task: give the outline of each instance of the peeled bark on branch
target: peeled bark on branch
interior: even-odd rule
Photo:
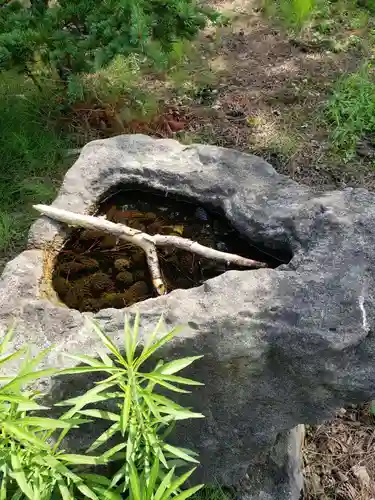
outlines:
[[[40,204],[33,206],[37,211],[50,218],[66,224],[72,226],[98,230],[115,236],[120,240],[124,240],[139,247],[145,252],[154,287],[160,296],[166,293],[166,289],[162,279],[157,252],[157,247],[167,247],[171,246],[200,255],[205,258],[221,261],[251,268],[258,268],[267,267],[267,264],[234,254],[219,251],[202,245],[194,241],[182,237],[163,235],[151,235],[123,224],[116,223],[109,221],[103,216],[99,217],[79,214],[50,206]]]

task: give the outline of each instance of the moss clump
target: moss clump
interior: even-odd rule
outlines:
[[[115,269],[119,272],[125,271],[129,269],[131,266],[131,260],[127,258],[120,258],[115,260],[114,265]]]
[[[96,312],[100,310],[103,306],[103,300],[99,298],[100,299],[90,298],[85,298],[82,302],[80,306],[80,310],[83,311],[88,311]]]
[[[97,260],[86,256],[79,256],[78,258],[77,256],[77,261],[81,263],[84,267],[85,271],[90,272],[94,271],[98,269],[99,269],[99,264]]]
[[[71,287],[74,289],[80,290],[80,294],[84,296],[91,296],[91,288],[93,275],[89,275],[81,278],[73,282],[71,282]]]
[[[109,249],[115,247],[117,242],[117,238],[115,236],[107,235],[101,241],[99,245],[100,248],[103,249]]]
[[[81,232],[79,236],[79,239],[83,241],[94,240],[102,238],[104,235],[105,237],[105,233],[102,232],[97,230],[87,229]]]
[[[85,298],[85,290],[79,283],[75,283],[75,284],[71,286],[65,297],[65,302],[68,303],[71,308],[80,310],[81,309],[82,303]]]
[[[144,281],[146,277],[146,273],[144,270],[140,269],[133,271],[133,278],[134,282],[140,281]]]
[[[104,308],[118,308],[120,309],[130,305],[128,298],[128,296],[126,292],[122,293],[108,293],[104,294],[101,300],[101,307]]]
[[[129,302],[132,303],[136,302],[145,298],[149,293],[149,289],[147,283],[143,281],[139,281],[135,283],[124,293],[128,296],[127,297]]]
[[[63,299],[65,298],[71,287],[69,281],[62,277],[62,276],[58,276],[54,278],[53,283],[55,290],[60,298]]]
[[[106,274],[102,272],[98,272],[92,275],[91,274],[90,285],[91,289],[94,294],[100,294],[104,292],[110,292],[114,290],[114,284],[112,279]]]
[[[76,275],[81,272],[85,269],[85,267],[82,263],[74,261],[69,261],[71,262],[65,262],[60,265],[59,270],[60,274],[63,276],[67,277],[71,277]]]
[[[116,280],[122,284],[122,285],[127,287],[133,284],[134,280],[132,273],[128,271],[123,271],[116,275]]]

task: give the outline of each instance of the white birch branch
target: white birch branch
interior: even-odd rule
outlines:
[[[160,296],[167,292],[163,282],[161,274],[157,252],[157,247],[173,246],[180,249],[194,253],[206,258],[234,264],[245,267],[256,268],[267,267],[267,264],[234,254],[219,251],[202,245],[194,241],[182,237],[163,235],[151,235],[123,224],[116,223],[109,221],[103,216],[99,217],[79,214],[50,206],[38,204],[33,206],[37,211],[53,219],[71,226],[81,227],[85,228],[98,230],[115,236],[119,239],[124,240],[139,247],[145,252],[154,287]]]

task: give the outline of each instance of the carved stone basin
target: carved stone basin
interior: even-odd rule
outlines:
[[[200,145],[184,146],[173,140],[156,140],[137,134],[93,142],[85,146],[78,160],[68,172],[54,206],[79,213],[93,213],[110,191],[122,184],[163,193],[173,201],[179,195],[208,211],[217,211],[246,243],[269,257],[270,268],[255,270],[222,270],[213,277],[207,276],[193,287],[174,286],[168,295],[146,299],[131,306],[124,300],[126,311],[140,310],[144,335],[163,312],[168,325],[185,324],[182,334],[164,353],[166,357],[205,355],[189,374],[205,383],[182,402],[207,416],[202,420],[180,424],[176,439],[199,451],[201,464],[197,478],[237,486],[243,498],[298,498],[299,482],[290,480],[291,454],[285,451],[289,431],[298,424],[322,421],[346,404],[370,400],[375,394],[374,278],[375,260],[375,195],[361,189],[317,193],[276,173],[270,165],[258,157],[217,147]],[[59,354],[64,351],[95,355],[98,346],[85,321],[85,317],[95,317],[115,342],[120,342],[125,309],[96,307],[94,312],[81,312],[85,307],[68,308],[54,290],[61,251],[69,247],[72,230],[42,217],[31,229],[28,249],[8,264],[0,280],[0,325],[3,331],[16,318],[19,344],[29,343],[39,349],[56,344],[45,365],[66,366],[69,362]],[[70,383],[56,387],[60,399],[72,393],[74,384]],[[88,382],[77,379],[75,387]],[[81,435],[82,444],[88,436]]]

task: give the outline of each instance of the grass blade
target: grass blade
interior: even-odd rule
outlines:
[[[165,381],[158,376],[153,373],[149,373],[151,374],[143,374],[145,378],[146,378],[154,382],[154,383],[164,387],[174,392],[183,393],[188,393],[192,392],[175,386]]]
[[[49,449],[49,445],[43,441],[39,439],[34,434],[29,432],[21,427],[17,426],[13,423],[5,421],[2,424],[4,430],[12,437],[22,443],[26,441],[35,445],[43,449]]]
[[[6,385],[2,387],[1,391],[8,391],[13,388],[21,386],[37,379],[45,377],[49,377],[56,374],[59,371],[56,369],[45,369],[26,374],[15,378]]]
[[[62,454],[58,455],[59,459],[71,464],[82,465],[96,465],[103,464],[104,462],[102,457],[74,454]]]
[[[204,356],[202,355],[200,356],[195,356],[182,358],[174,361],[172,361],[161,366],[157,371],[160,373],[168,375],[173,375],[173,374],[178,372],[185,368],[191,364],[195,361],[202,358]]]
[[[97,359],[93,357],[85,355],[81,355],[73,354],[63,353],[64,356],[75,361],[94,367],[106,367],[107,365],[101,362]],[[109,366],[113,366],[113,364]]]
[[[105,452],[102,456],[105,461],[107,461],[114,455],[126,447],[126,443],[123,442],[118,444],[109,450]]]
[[[4,364],[12,360],[14,361],[16,359],[20,357],[26,353],[27,347],[24,347],[12,353],[7,355],[4,357],[0,359],[0,365]]]
[[[100,500],[122,500],[124,497],[121,496],[121,494],[114,491],[111,491],[100,486],[96,485],[91,486],[94,491],[100,495]]]
[[[159,340],[151,345],[145,352],[140,355],[135,364],[135,369],[137,369],[156,351],[171,340],[181,331],[181,327],[176,327],[166,334]]]
[[[170,485],[174,474],[175,469],[173,467],[163,479],[156,492],[153,500],[161,500],[162,497],[167,489]]]
[[[120,426],[119,422],[117,422],[110,427],[97,438],[91,445],[87,451],[88,453],[93,451],[101,446],[109,440],[116,432],[120,431]]]
[[[183,485],[191,475],[196,469],[197,468],[193,468],[181,476],[176,478],[171,484],[163,496],[161,500],[168,500],[171,496],[173,493],[177,492],[181,485]]]
[[[164,322],[164,315],[162,314],[159,319],[152,333],[147,339],[143,347],[143,349],[140,357],[141,357],[147,352],[150,347],[154,342]]]
[[[114,366],[114,362],[113,361],[104,351],[100,350],[98,350],[98,354],[102,360],[105,365],[110,366]]]
[[[86,405],[92,403],[97,402],[96,396],[105,390],[114,386],[117,383],[115,382],[107,384],[99,384],[92,388],[87,391],[83,395],[72,398],[55,404],[55,406],[71,406],[69,405],[75,406],[76,411],[83,408]],[[122,393],[119,394],[122,396]]]
[[[68,487],[67,486],[62,477],[61,477],[57,479],[57,483],[59,490],[61,494],[62,500],[75,500],[74,498],[71,494]]]
[[[186,490],[183,492],[174,497],[173,496],[173,500],[185,500],[193,495],[201,489],[202,489],[204,485],[202,484],[191,488],[188,490]]]
[[[22,491],[30,500],[33,500],[34,494],[32,489],[28,482],[25,474],[22,468],[19,458],[15,453],[11,453],[11,461],[12,469],[11,475],[15,480]]]
[[[124,398],[121,410],[120,425],[122,435],[124,436],[128,425],[130,412],[131,402],[131,389],[130,384],[128,384],[125,391]]]
[[[27,404],[34,407],[36,409],[50,409],[47,407],[41,406],[39,405],[31,399],[21,394],[2,394],[0,391],[0,402],[7,402],[19,404]]]
[[[15,322],[12,323],[14,324],[10,327],[8,329],[1,343],[0,344],[0,355],[2,355],[9,347],[11,341],[13,337],[14,331]]]
[[[80,409],[79,414],[85,415],[91,417],[118,422],[120,421],[120,416],[112,412],[106,410],[92,409],[88,409],[86,410],[81,410]]]
[[[186,461],[186,462],[199,463],[199,461],[192,457],[186,452],[189,450],[185,450],[181,448],[175,447],[171,445],[165,443],[161,446],[163,446],[163,450],[168,452],[177,457],[182,459]]]
[[[20,423],[27,426],[29,425],[39,427],[43,429],[56,429],[60,428],[65,429],[69,429],[73,427],[82,423],[88,423],[89,421],[85,419],[73,419],[69,420],[57,419],[46,418],[36,417],[23,417]]]
[[[155,378],[156,377],[163,380],[164,381],[173,382],[184,385],[199,386],[203,386],[204,384],[200,382],[190,379],[178,376],[172,375],[164,374],[159,371],[155,372],[155,371],[150,374],[144,374],[144,376],[151,375]]]
[[[58,375],[67,375],[87,373],[101,372],[118,373],[123,372],[123,369],[114,367],[109,367],[102,365],[104,366],[92,366],[76,367],[64,369],[60,371],[58,371]]]
[[[97,496],[94,491],[91,490],[88,486],[83,483],[77,483],[76,486],[81,493],[86,497],[91,499],[92,500],[100,500]]]
[[[129,467],[130,489],[132,496],[133,500],[142,500],[142,495],[138,473],[133,463],[134,462],[130,462]]]
[[[90,323],[93,328],[93,330],[100,339],[105,347],[117,358],[121,365],[122,365],[127,368],[128,367],[126,362],[119,351],[116,346],[111,340],[102,330],[98,324],[94,321],[90,321]]]
[[[165,407],[159,407],[159,412],[162,413],[167,414],[174,417],[175,420],[183,420],[193,418],[204,418],[204,415],[200,413],[196,413],[189,410],[190,409],[177,410],[173,408]]]

